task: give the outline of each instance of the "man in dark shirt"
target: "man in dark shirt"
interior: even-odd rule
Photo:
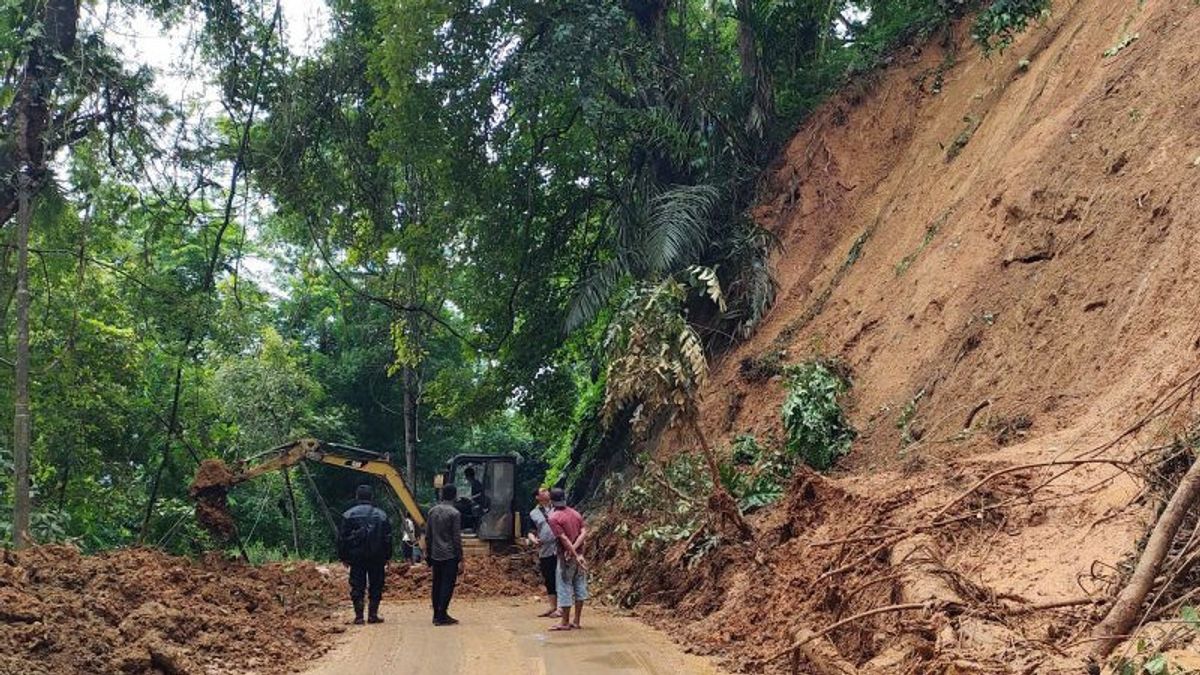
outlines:
[[[337,544],[339,558],[349,569],[350,593],[355,613],[354,625],[363,625],[364,599],[369,585],[369,611],[367,622],[374,624],[383,622],[378,611],[383,592],[385,568],[392,555],[392,529],[386,513],[373,505],[371,486],[363,484],[356,489],[356,504],[343,513]]]
[[[465,477],[470,486],[470,498],[473,502],[481,504],[484,490],[482,482],[476,477],[476,471],[474,466],[469,466],[464,470]]]
[[[448,615],[448,607],[451,600],[458,575],[462,573],[463,557],[461,534],[461,514],[454,504],[457,498],[457,490],[454,484],[446,484],[441,490],[441,501],[429,510],[426,523],[427,559],[433,570],[432,586],[433,624],[439,626],[457,624],[457,620]]]

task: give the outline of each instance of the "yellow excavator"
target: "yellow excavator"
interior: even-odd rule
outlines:
[[[447,462],[447,470],[435,477],[434,486],[439,489],[445,484],[461,482],[460,497],[456,505],[463,514],[464,526],[463,533],[464,555],[470,555],[508,549],[520,535],[520,517],[515,508],[515,478],[517,457],[501,455],[458,455]],[[389,485],[415,526],[418,539],[424,538],[425,516],[400,472],[390,463],[390,455],[351,446],[304,438],[240,461],[236,466],[233,477],[225,484],[227,488],[274,471],[285,470],[306,461],[338,467],[380,477]]]

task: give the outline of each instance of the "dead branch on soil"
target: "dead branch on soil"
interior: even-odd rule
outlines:
[[[1012,466],[997,470],[980,479],[968,489],[947,503],[931,518],[932,522],[936,523],[952,508],[963,501],[987,483],[1001,476],[1019,471],[1059,466],[1070,466],[1074,467],[1091,464],[1107,464],[1126,470],[1130,467],[1130,461],[1111,458],[1063,460],[1033,463]]]
[[[1050,602],[1030,604],[1022,606],[1008,608],[1007,613],[1011,616],[1016,616],[1049,610],[1070,608],[1089,605],[1098,606],[1105,604],[1108,601],[1104,598],[1086,597]]]
[[[1161,567],[1184,520],[1200,499],[1200,462],[1193,462],[1156,523],[1144,550],[1126,587],[1120,592],[1105,618],[1093,630],[1092,637],[1096,642],[1089,655],[1093,660],[1102,661],[1121,640],[1120,636],[1128,633],[1137,621],[1141,608],[1159,575]]]
[[[849,571],[855,568],[861,563],[874,557],[907,536],[911,535],[911,532],[907,532],[892,539],[888,539],[865,554],[856,558],[850,562],[822,574],[812,583],[817,584],[829,578]]]
[[[880,614],[920,610],[948,609],[952,603],[903,603],[879,607],[855,614],[832,624],[817,632],[803,631],[797,634],[798,640],[786,648],[767,658],[763,663],[771,663],[793,653],[813,641],[823,637],[843,626]]]
[[[801,657],[809,664],[811,669],[818,675],[855,675],[858,671],[857,666],[843,658],[835,646],[827,640],[817,640],[815,634],[805,628],[795,635],[797,647],[792,650],[791,673],[800,673]]]

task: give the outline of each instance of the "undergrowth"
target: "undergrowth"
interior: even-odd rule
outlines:
[[[847,454],[857,433],[848,420],[842,406],[842,400],[852,384],[845,365],[832,359],[818,359],[788,368],[788,392],[782,408],[784,427],[787,434],[787,451],[816,470],[825,471],[831,468],[839,458]]]
[[[1026,29],[1030,22],[1044,19],[1049,14],[1051,0],[995,0],[978,14],[972,32],[972,37],[983,49],[985,53],[1002,52],[1010,46],[1018,35]]]
[[[632,528],[626,522],[618,526],[618,534],[630,537],[632,551],[638,556],[661,555],[678,542],[688,542],[685,550],[675,552],[686,565],[693,567],[724,541],[720,534],[711,524],[707,500],[712,491],[712,483],[701,456],[684,452],[664,464],[645,460],[643,473],[629,485],[619,502],[623,510],[643,516],[640,527]],[[737,502],[739,510],[744,514],[772,505],[783,497],[795,467],[795,459],[780,443],[760,443],[753,435],[741,434],[734,439],[728,460],[719,466],[722,484]]]

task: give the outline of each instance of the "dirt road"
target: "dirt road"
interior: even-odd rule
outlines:
[[[584,614],[584,631],[546,632],[552,622],[535,616],[543,608],[529,599],[456,600],[450,610],[462,623],[451,627],[433,627],[425,603],[386,604],[381,611],[386,624],[350,628],[344,642],[314,665],[307,675],[357,675],[364,674],[442,675],[496,673],[598,675],[603,674],[718,675],[722,672],[703,658],[686,654],[660,633],[632,619],[589,608]]]

